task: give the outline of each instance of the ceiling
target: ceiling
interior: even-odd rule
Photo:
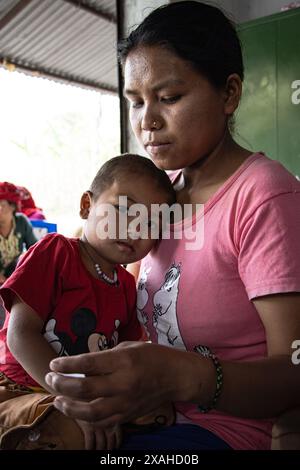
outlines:
[[[116,53],[117,31],[116,0],[0,0],[0,66],[4,66],[10,70],[16,69],[28,73],[83,86],[115,93],[118,89],[118,73]]]

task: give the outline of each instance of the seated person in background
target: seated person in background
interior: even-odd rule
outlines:
[[[113,158],[104,164],[95,177],[89,190],[82,195],[80,205],[80,217],[86,220],[81,239],[67,238],[57,233],[47,235],[23,256],[15,272],[0,290],[7,311],[5,324],[0,333],[0,339],[8,347],[5,360],[0,366],[3,380],[2,385],[14,383],[31,393],[38,387],[53,394],[53,390],[45,383],[45,376],[49,371],[49,362],[58,355],[75,355],[88,352],[97,352],[111,348],[123,341],[145,339],[146,335],[136,316],[136,287],[134,277],[120,265],[143,259],[158,241],[152,238],[151,225],[155,223],[149,216],[143,216],[143,226],[146,236],[138,235],[137,229],[133,232],[129,221],[128,208],[135,203],[142,204],[150,212],[152,203],[172,205],[175,201],[175,192],[166,173],[158,168],[147,158],[129,154]],[[97,424],[91,424],[80,421],[79,425],[83,432],[87,448],[112,448],[120,444],[120,428],[110,429],[97,428]],[[173,408],[167,404],[160,413],[153,414],[161,424],[169,423],[173,416]],[[119,224],[125,215],[125,234],[119,235]],[[106,227],[110,228],[115,222],[116,234],[107,236]],[[128,207],[119,200],[120,196],[127,196]],[[104,219],[108,205],[110,210],[108,219]],[[135,424],[146,423],[139,418]]]
[[[20,195],[20,212],[24,213],[29,219],[40,220],[45,220],[45,216],[42,209],[37,207],[36,206],[35,202],[31,194],[28,189],[24,187],[18,186],[18,190]]]
[[[2,284],[13,272],[17,264],[19,256],[24,251],[24,245],[27,249],[37,241],[37,240],[32,230],[32,227],[27,218],[22,214],[17,212],[20,202],[20,198],[18,190],[16,186],[7,182],[1,182],[0,185],[0,284]]]

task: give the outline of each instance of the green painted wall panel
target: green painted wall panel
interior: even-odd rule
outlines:
[[[262,150],[272,158],[278,159],[293,173],[300,176],[300,9],[299,9],[253,21],[240,26],[239,31],[245,59],[245,72],[244,95],[239,109],[236,115],[236,138],[240,144],[246,146],[251,150]]]
[[[241,104],[236,116],[236,129],[238,140],[240,144],[246,146],[251,150],[263,150],[273,158],[277,158],[276,115],[276,24],[268,24],[249,27],[240,33],[243,49],[245,65],[245,79]]]
[[[296,92],[300,89],[300,14],[294,17],[280,20],[278,23],[278,107],[277,111],[278,115],[278,157],[288,168],[292,172],[300,177],[300,92]],[[293,88],[292,85],[298,80],[299,84],[297,88]]]

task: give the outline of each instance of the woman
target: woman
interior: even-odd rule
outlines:
[[[27,218],[22,214],[17,212],[20,202],[20,194],[17,187],[11,183],[3,182],[0,185],[0,284],[4,282],[11,275],[15,268],[19,257],[25,247],[27,249],[37,241],[32,229],[32,227]]]
[[[202,248],[195,251],[186,249],[184,240],[162,240],[157,249],[144,259],[140,268],[138,307],[151,339],[153,344],[123,343],[113,350],[94,355],[55,359],[50,366],[54,372],[47,376],[48,383],[64,396],[56,398],[56,407],[71,417],[100,422],[105,426],[118,422],[125,423],[170,400],[175,403],[177,412],[176,425],[147,435],[132,436],[126,440],[123,449],[200,449],[205,448],[270,449],[273,418],[285,410],[300,404],[300,370],[291,363],[291,345],[300,335],[300,278],[299,255],[300,219],[300,189],[298,181],[278,163],[272,161],[260,153],[254,154],[236,144],[232,137],[233,117],[241,98],[243,75],[243,62],[239,41],[233,25],[217,8],[196,2],[184,1],[156,9],[118,46],[124,73],[124,92],[130,104],[130,121],[136,137],[159,168],[176,171],[174,182],[179,204],[204,204],[204,242]],[[66,378],[56,372],[86,372],[86,379]],[[196,211],[189,223],[193,226],[201,216]]]

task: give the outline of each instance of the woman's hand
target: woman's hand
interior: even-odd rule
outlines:
[[[98,426],[97,423],[91,423],[84,421],[80,420],[76,420],[84,435],[85,443],[85,450],[112,450],[117,448],[121,445],[122,439],[122,433],[121,426],[117,425],[109,428],[103,428]]]
[[[102,427],[112,426],[118,423],[127,423],[149,413],[167,402],[180,400],[188,401],[194,387],[200,387],[201,377],[202,360],[197,354],[181,351],[163,346],[140,342],[124,342],[111,350],[55,359],[50,363],[50,367],[53,372],[46,375],[46,381],[56,392],[59,396],[55,399],[54,405],[61,411],[72,418],[92,422],[96,422]],[[84,373],[87,377],[81,378],[65,377],[59,373]]]

